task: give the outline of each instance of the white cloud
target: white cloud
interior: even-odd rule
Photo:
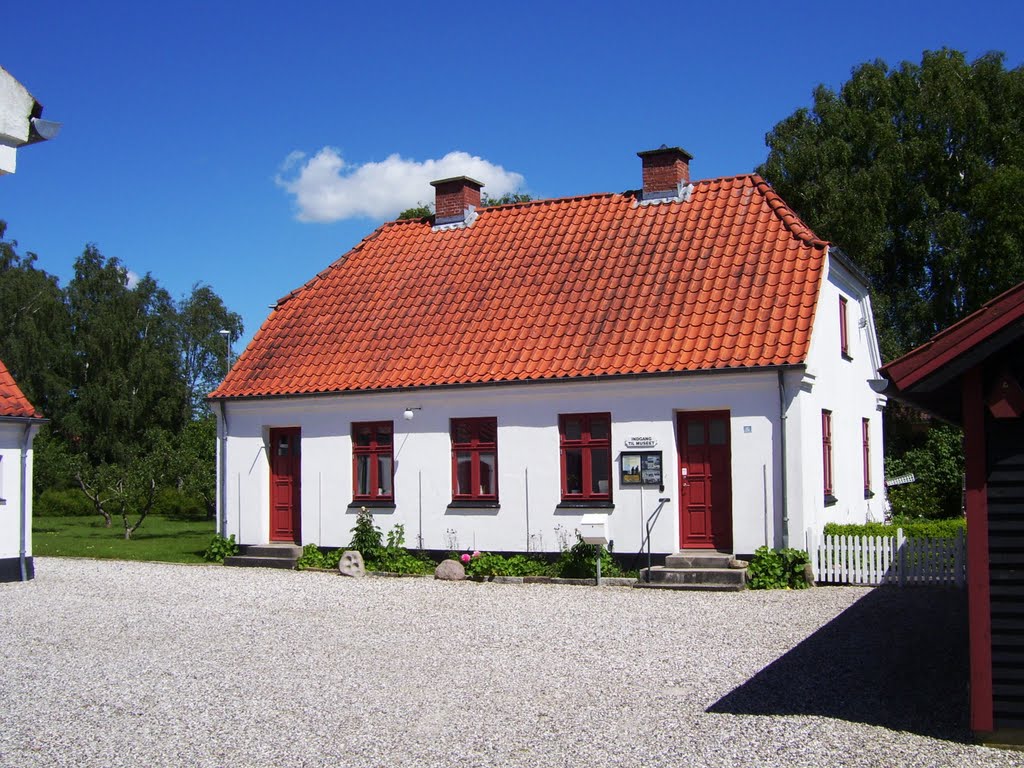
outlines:
[[[433,201],[433,188],[428,185],[432,181],[455,176],[469,176],[483,183],[485,193],[493,197],[521,190],[524,180],[523,176],[476,156],[460,151],[453,151],[439,159],[430,159],[420,162],[403,158],[394,153],[382,161],[358,165],[346,163],[338,150],[332,147],[325,147],[308,160],[303,152],[293,151],[287,157],[274,181],[294,197],[298,208],[297,219],[307,222],[329,222],[358,217],[381,219],[393,218],[404,209]],[[298,166],[297,174],[284,175]]]
[[[141,277],[139,274],[130,269],[126,269],[126,287],[130,290],[134,289],[139,284]]]

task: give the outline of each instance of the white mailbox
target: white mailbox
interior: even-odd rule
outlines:
[[[607,514],[599,513],[590,513],[584,515],[579,525],[579,531],[584,542],[588,544],[605,546],[609,543],[608,528],[608,518]]]

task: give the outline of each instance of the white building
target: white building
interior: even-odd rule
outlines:
[[[762,545],[803,547],[805,529],[883,517],[882,399],[872,388],[880,363],[866,281],[845,257],[813,233],[760,177],[750,175],[690,182],[688,153],[666,148],[642,153],[644,187],[640,191],[538,201],[479,209],[481,183],[464,177],[436,182],[436,216],[387,223],[303,286],[282,298],[211,399],[219,420],[219,528],[245,545],[282,541],[344,547],[360,506],[372,508],[382,529],[403,524],[408,544],[432,550],[555,551],[573,541],[583,513],[605,513],[616,553],[640,552],[649,526],[653,553],[706,548],[747,555]]]
[[[0,582],[29,580],[35,576],[31,545],[32,499],[32,443],[39,426],[45,421],[24,396],[4,364],[0,360]]]
[[[50,139],[56,136],[61,124],[41,119],[43,108],[33,97],[26,88],[4,69],[0,66],[0,175],[14,173],[16,168],[16,150],[22,146]]]

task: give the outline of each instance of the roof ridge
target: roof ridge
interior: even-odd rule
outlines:
[[[761,193],[768,204],[795,238],[806,244],[818,247],[824,247],[830,245],[829,241],[819,238],[813,231],[781,197],[767,181],[757,173],[753,173],[746,175]]]

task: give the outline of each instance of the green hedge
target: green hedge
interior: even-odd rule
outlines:
[[[955,538],[959,531],[966,531],[966,520],[961,518],[937,520],[922,519],[896,520],[890,524],[875,523],[857,524],[844,524],[828,523],[824,529],[824,535],[869,536],[896,537],[898,528],[902,528],[905,536],[916,538]]]
[[[87,516],[97,514],[93,505],[80,489],[68,489],[64,490],[47,490],[41,493],[33,502],[33,517],[52,517]]]

